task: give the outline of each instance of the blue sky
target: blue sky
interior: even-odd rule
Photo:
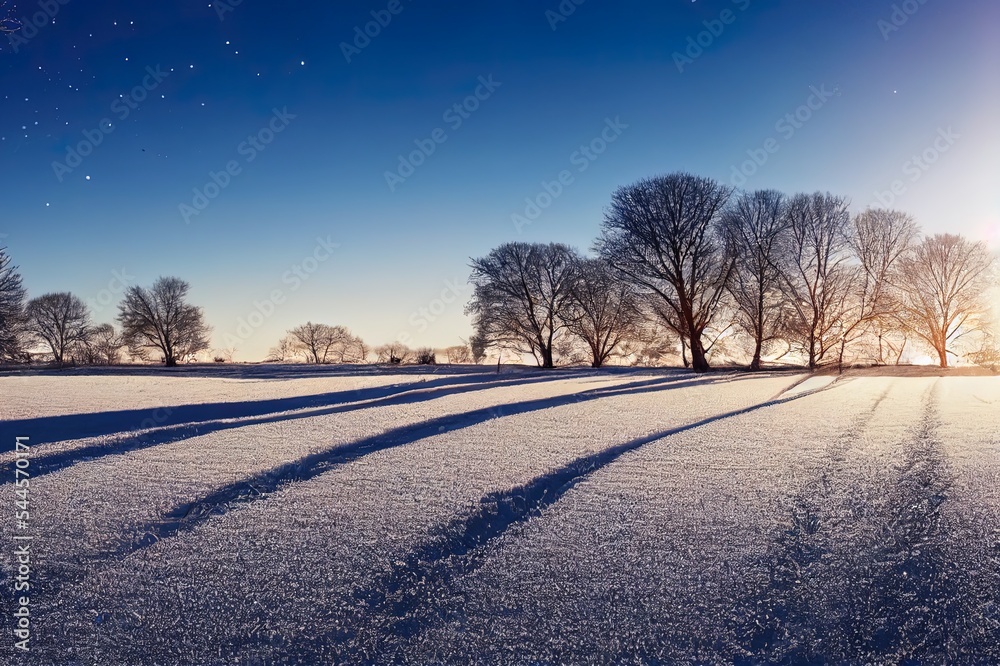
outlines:
[[[0,39],[0,162],[8,195],[0,231],[32,294],[69,289],[93,304],[99,321],[111,321],[121,282],[148,284],[162,274],[185,278],[215,331],[214,347],[237,346],[239,359],[261,359],[286,329],[309,319],[347,326],[375,345],[405,335],[412,345],[446,346],[471,332],[463,311],[469,260],[506,241],[562,241],[588,250],[613,189],[642,177],[682,169],[751,188],[833,192],[849,196],[858,211],[877,199],[912,213],[928,232],[957,231],[995,243],[1000,240],[999,166],[1000,42],[996,37],[1000,8],[987,0],[796,2],[753,0],[558,3],[360,2],[216,3],[5,2],[2,10],[27,24],[11,44]],[[402,182],[386,180],[421,145],[435,148]],[[544,205],[530,224],[517,226],[511,216],[533,213],[525,199]],[[344,51],[365,26],[379,34]],[[69,154],[83,143],[87,155],[76,162]]]

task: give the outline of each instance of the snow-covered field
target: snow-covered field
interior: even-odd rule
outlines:
[[[460,368],[347,370],[277,367],[117,370],[0,376],[2,586],[5,602],[0,664],[306,664],[999,663],[1000,637],[1000,377],[810,377],[786,373],[693,375],[669,370],[555,370]],[[30,535],[31,651],[23,654],[13,648],[14,535]],[[15,523],[15,436],[30,436],[30,521],[26,528]]]

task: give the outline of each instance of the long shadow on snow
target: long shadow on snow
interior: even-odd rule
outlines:
[[[536,377],[477,383],[464,379],[457,382],[429,382],[392,388],[388,395],[355,401],[337,400],[330,406],[300,411],[304,408],[287,407],[294,402],[280,401],[287,409],[299,409],[294,413],[266,411],[260,416],[252,415],[239,421],[226,421],[235,417],[221,416],[216,419],[159,428],[150,432],[110,442],[84,446],[48,454],[35,454],[32,461],[32,475],[36,477],[55,472],[81,462],[143,449],[234,428],[284,421],[288,421],[376,407],[418,403],[456,394],[549,381],[566,377]],[[323,404],[323,395],[302,397],[303,402]],[[13,470],[13,462],[0,464],[0,474],[5,474]],[[256,403],[226,403],[236,405],[258,405],[279,401],[261,401]],[[662,382],[671,380],[664,378],[650,381]]]
[[[205,403],[92,413],[73,414],[13,420],[0,421],[0,428],[8,430],[13,434],[30,436],[34,447],[63,440],[112,435],[128,431],[225,419],[247,418],[287,411],[328,406],[336,404],[383,398],[418,388],[423,389],[487,382],[496,379],[497,375],[483,373],[472,375],[455,375],[427,381],[416,381],[393,385],[336,391],[328,393],[253,401]],[[548,380],[572,378],[572,373],[534,377],[539,380]]]
[[[531,400],[479,409],[432,419],[415,424],[392,429],[378,435],[324,450],[222,487],[197,501],[180,505],[163,515],[159,521],[139,528],[140,538],[121,547],[117,554],[127,555],[184,530],[190,530],[213,515],[225,513],[228,505],[254,501],[290,483],[311,479],[339,465],[345,464],[369,454],[410,444],[431,436],[476,425],[492,419],[537,411],[560,406],[608,397],[661,391],[712,383],[719,380],[706,378],[677,382],[669,376],[605,388],[591,389],[579,393]]]
[[[845,605],[841,591],[817,584],[824,576],[855,586],[859,581],[845,572],[846,563],[830,561],[840,536],[831,534],[830,527],[843,519],[830,508],[837,500],[831,480],[846,476],[851,462],[848,456],[852,447],[857,444],[891,390],[891,384],[829,445],[822,471],[792,498],[789,527],[775,539],[763,561],[767,583],[754,580],[745,581],[746,588],[728,622],[734,645],[724,646],[719,635],[706,642],[707,649],[729,654],[725,660],[738,664],[824,663],[823,656],[817,649],[818,642],[827,641],[826,651],[832,653],[830,642],[839,638],[838,623],[843,615],[831,610]],[[856,520],[867,510],[864,506],[871,498],[867,487],[860,487],[848,500],[852,506],[852,512],[845,512]]]
[[[296,645],[302,645],[305,651],[340,643],[346,639],[351,653],[369,654],[372,649],[381,650],[390,636],[405,639],[415,635],[438,615],[436,609],[428,607],[428,600],[441,599],[457,577],[476,569],[485,557],[485,545],[503,535],[513,526],[539,515],[587,477],[613,463],[624,455],[647,444],[717,422],[806,397],[828,389],[831,385],[784,398],[780,397],[635,439],[574,460],[566,465],[513,489],[492,493],[482,498],[477,512],[465,518],[455,520],[439,529],[424,545],[411,552],[373,585],[354,594],[362,605],[356,632],[340,631],[310,640],[296,636]],[[620,393],[636,393],[644,391],[623,391]]]
[[[801,496],[794,512],[792,528],[779,539],[777,551],[772,555],[769,587],[747,605],[752,613],[745,619],[749,628],[743,654],[732,661],[741,664],[901,663],[958,663],[995,645],[996,636],[982,644],[969,644],[960,627],[971,613],[963,609],[966,577],[948,550],[956,541],[940,509],[949,497],[951,481],[936,434],[935,385],[925,400],[925,416],[909,442],[903,463],[886,489],[865,488],[849,500],[855,520],[875,520],[878,528],[874,537],[850,544],[837,543],[830,534],[824,502]],[[815,499],[829,501],[828,493],[818,492]]]

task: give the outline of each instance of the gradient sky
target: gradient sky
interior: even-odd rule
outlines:
[[[288,327],[310,320],[345,325],[374,345],[407,335],[411,345],[447,346],[472,332],[463,311],[469,260],[506,241],[560,241],[588,250],[614,188],[643,177],[682,169],[732,183],[735,169],[755,155],[768,157],[743,187],[843,193],[861,210],[899,181],[892,206],[911,212],[928,232],[957,231],[1000,247],[1000,38],[1000,6],[993,0],[872,1],[668,0],[640,2],[564,1],[562,16],[559,1],[487,3],[399,1],[397,15],[348,60],[341,47],[391,2],[124,2],[0,2],[0,13],[25,20],[14,43],[0,37],[0,164],[7,196],[0,231],[31,295],[69,289],[91,303],[98,321],[112,321],[121,281],[147,285],[162,274],[189,280],[192,301],[203,307],[220,349],[239,335],[237,359],[259,360]],[[390,189],[385,175],[436,131],[447,139],[410,176]],[[517,228],[511,219],[565,170],[572,179],[531,224]],[[232,161],[238,171],[199,214],[184,217],[180,209]],[[260,150],[245,142],[271,124],[275,108],[296,116]],[[577,151],[600,137],[609,120],[627,126],[592,160]],[[476,92],[481,77],[500,84],[462,118],[448,110]],[[701,33],[702,53],[679,67],[677,59]],[[102,136],[77,166],[67,151],[93,139]],[[911,159],[926,152],[935,163],[920,166]],[[157,84],[146,69],[167,73]],[[782,120],[798,111],[805,122]]]

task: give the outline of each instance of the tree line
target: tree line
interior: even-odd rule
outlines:
[[[202,309],[188,302],[189,283],[175,277],[161,277],[151,287],[129,286],[118,306],[117,327],[109,323],[95,325],[84,301],[70,292],[47,293],[29,300],[20,275],[5,248],[0,247],[0,362],[30,362],[40,355],[56,364],[115,365],[127,360],[134,362],[161,362],[168,366],[195,359],[198,354],[209,349],[210,328],[206,325]],[[438,362],[438,352],[429,348],[412,349],[398,342],[372,347],[345,327],[308,322],[289,330],[271,351],[266,362],[285,362],[298,361],[316,364],[339,363],[434,364]],[[486,356],[482,346],[464,343],[441,350],[449,363],[479,363]],[[216,352],[214,360],[220,362],[232,361],[233,349]],[[38,348],[46,351],[32,354]]]
[[[751,369],[760,369],[765,359],[799,358],[810,368],[848,362],[899,363],[909,346],[932,352],[942,368],[951,354],[994,365],[998,359],[996,332],[989,320],[988,290],[996,284],[994,259],[985,245],[950,233],[923,237],[913,217],[900,211],[871,208],[851,216],[848,199],[827,193],[786,195],[774,190],[743,192],[685,172],[640,180],[613,193],[590,259],[564,244],[507,243],[472,261],[473,296],[465,311],[472,317],[477,339],[495,349],[532,355],[541,367],[553,367],[557,355],[571,359],[573,348],[584,348],[592,366],[599,367],[615,356],[648,361],[678,346],[684,365],[706,372],[714,355],[747,356]]]
[[[68,292],[47,293],[28,300],[21,278],[5,248],[0,247],[0,362],[31,362],[33,349],[42,347],[55,364],[75,363],[112,365],[120,363],[126,353],[134,361],[158,360],[173,367],[180,361],[208,348],[211,329],[205,324],[202,309],[187,302],[189,284],[176,277],[159,278],[151,287],[131,286],[126,289],[117,315],[118,329],[112,324],[94,324],[86,304],[77,296]]]
[[[490,352],[517,361],[527,353],[542,367],[586,362],[597,368],[610,362],[657,366],[680,355],[683,364],[703,373],[714,358],[743,358],[754,371],[768,361],[800,362],[811,368],[848,362],[899,363],[908,350],[926,349],[946,368],[951,354],[994,367],[1000,360],[996,329],[989,320],[988,290],[996,285],[995,262],[985,244],[951,234],[924,236],[912,217],[900,211],[870,208],[851,216],[848,199],[827,193],[786,195],[775,190],[742,191],[684,172],[640,180],[614,191],[589,257],[564,244],[508,243],[471,262],[473,295],[466,308],[476,330],[467,342],[442,350],[450,363],[481,363]],[[118,307],[117,324],[94,325],[84,301],[69,292],[48,293],[28,300],[21,278],[5,249],[0,246],[0,361],[31,361],[33,349],[44,348],[55,363],[117,364],[127,355],[133,361],[159,361],[171,367],[208,349],[210,331],[201,308],[188,303],[189,284],[176,277],[161,277],[151,287],[128,286]],[[345,327],[309,322],[289,330],[270,352],[268,362],[435,364],[438,352],[429,348],[413,350],[398,342],[373,348]],[[232,360],[229,350],[214,360]]]

